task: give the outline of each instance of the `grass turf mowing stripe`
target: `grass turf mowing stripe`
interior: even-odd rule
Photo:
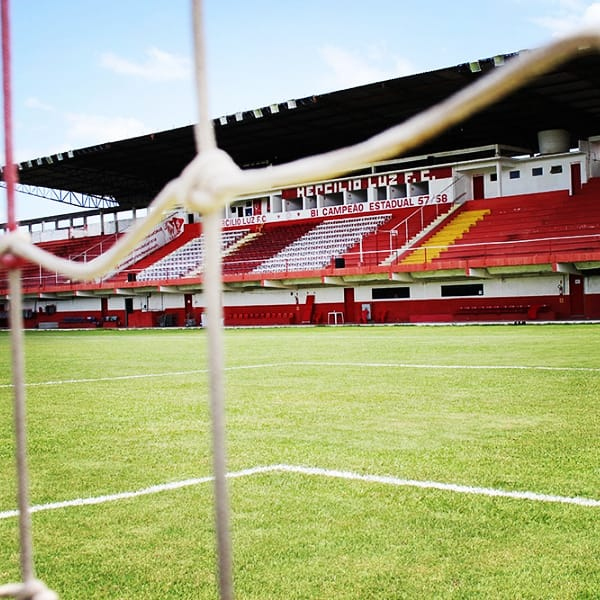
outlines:
[[[232,479],[264,473],[291,473],[376,483],[387,485],[437,490],[492,497],[500,497],[538,502],[569,504],[585,507],[600,507],[600,500],[591,498],[573,497],[545,494],[528,491],[511,491],[498,489],[430,481],[422,481],[344,471],[294,465],[276,464],[268,466],[258,466],[227,474],[227,478]],[[155,485],[139,490],[50,503],[30,507],[30,513],[56,509],[98,504],[132,498],[207,483],[215,480],[211,475],[181,481]],[[18,510],[0,511],[0,520],[18,516]]]

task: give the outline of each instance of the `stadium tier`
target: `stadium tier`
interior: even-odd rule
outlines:
[[[600,57],[581,50],[571,62],[531,81],[522,90],[413,149],[413,154],[365,165],[333,180],[306,182],[228,200],[221,213],[224,324],[232,326],[257,325],[562,320],[600,320],[600,118],[600,88],[588,75],[600,70]],[[30,328],[195,326],[204,324],[204,264],[206,253],[201,214],[182,210],[164,215],[161,223],[109,274],[94,282],[78,282],[29,264],[22,265],[25,325]],[[66,190],[65,201],[81,194],[98,202],[96,209],[21,222],[35,244],[59,256],[87,262],[106,250],[139,219],[143,219],[154,196],[185,167],[194,152],[193,126],[28,161],[19,165],[19,181],[40,196],[42,188]],[[463,88],[516,56],[506,54],[502,60],[481,60],[474,71],[468,64],[274,105],[259,112],[249,111],[213,120],[218,145],[243,169],[277,165],[353,143],[379,132]],[[0,269],[0,326],[6,326],[10,304],[6,266]],[[405,92],[413,88],[429,90],[423,99]]]
[[[590,158],[596,144],[588,143],[584,149],[563,148],[560,152],[515,156],[498,147],[469,151],[469,160],[460,160],[465,151],[449,157],[447,164],[430,165],[428,158],[414,159],[408,170],[401,163],[366,166],[369,174],[312,184],[233,201],[224,209],[221,251],[224,277],[224,316],[226,325],[267,325],[308,324],[555,320],[600,318],[600,302],[597,274],[600,263],[600,182]],[[203,274],[204,240],[201,219],[194,214],[170,214],[107,279],[90,283],[76,283],[32,265],[23,265],[26,325],[37,328],[190,326],[203,324]],[[30,232],[40,246],[58,255],[87,261],[107,250],[124,231],[117,215],[114,223],[102,223],[105,234],[99,234],[91,216],[80,226]],[[8,288],[6,269],[0,271],[1,317],[6,322]]]

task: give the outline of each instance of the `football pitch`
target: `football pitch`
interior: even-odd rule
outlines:
[[[279,328],[226,330],[227,436],[235,592],[240,599],[544,598],[581,599],[600,596],[600,325],[577,325]],[[216,598],[206,331],[165,329],[128,331],[34,331],[25,333],[29,462],[36,575],[64,599],[176,599]],[[0,584],[20,580],[17,529],[9,336],[1,332],[0,349]]]

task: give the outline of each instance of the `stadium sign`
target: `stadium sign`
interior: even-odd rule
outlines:
[[[150,234],[141,242],[136,247],[118,266],[114,273],[123,270],[162,247],[183,233],[185,221],[182,217],[176,214],[172,214],[156,226]]]
[[[447,204],[452,201],[446,193],[434,195],[423,195],[417,196],[338,205],[276,213],[271,213],[222,219],[222,227],[230,227],[265,224],[265,223],[299,219],[305,219],[347,215],[356,216],[361,214],[381,212],[405,208],[416,208],[431,205]]]
[[[309,196],[329,195],[344,192],[349,192],[363,190],[370,188],[394,186],[433,180],[451,178],[452,172],[451,166],[436,168],[402,172],[373,175],[364,177],[331,181],[313,184],[282,190],[282,199],[293,199]]]

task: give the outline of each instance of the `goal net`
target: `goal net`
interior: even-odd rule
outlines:
[[[205,238],[204,279],[209,365],[209,392],[212,428],[212,444],[218,580],[220,597],[225,600],[233,597],[232,556],[229,526],[224,407],[224,365],[222,312],[221,216],[223,207],[235,197],[338,176],[373,162],[398,157],[505,96],[535,77],[551,69],[582,50],[597,51],[600,47],[600,37],[596,31],[582,30],[535,50],[523,53],[461,91],[406,121],[360,143],[346,148],[268,168],[241,170],[225,152],[217,147],[211,119],[208,112],[201,0],[193,0],[191,15],[194,33],[197,122],[195,129],[197,154],[179,176],[167,184],[152,202],[147,216],[140,220],[105,253],[88,263],[74,262],[54,256],[34,245],[18,227],[15,217],[15,196],[16,172],[13,159],[10,78],[10,31],[9,0],[1,0],[5,151],[6,163],[4,174],[7,190],[8,231],[0,239],[0,261],[9,269],[11,350],[18,491],[20,554],[22,582],[0,585],[0,597],[54,599],[58,596],[35,577],[30,519],[26,447],[23,323],[20,274],[22,261],[30,261],[73,280],[90,281],[106,276],[133,251],[156,226],[167,212],[181,208],[201,214]]]

